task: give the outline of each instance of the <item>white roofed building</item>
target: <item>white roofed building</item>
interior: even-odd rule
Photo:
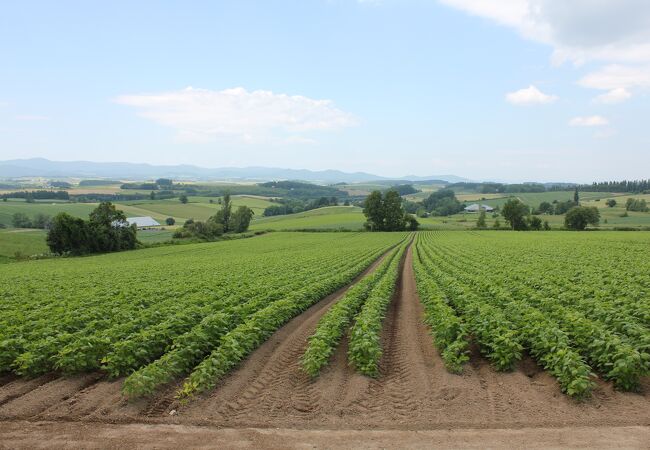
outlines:
[[[158,222],[151,217],[147,216],[142,217],[131,217],[126,219],[129,225],[135,224],[138,229],[162,226]]]
[[[464,211],[474,213],[479,212],[481,209],[487,212],[491,212],[495,209],[488,205],[483,204],[481,205],[477,204],[473,204],[464,208]]]

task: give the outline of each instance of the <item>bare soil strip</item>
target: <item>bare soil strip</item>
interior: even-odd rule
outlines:
[[[208,448],[231,449],[253,448],[282,449],[324,448],[331,449],[374,449],[397,448],[429,449],[434,448],[457,449],[512,448],[541,449],[609,449],[613,448],[626,449],[647,448],[650,437],[650,430],[646,427],[581,427],[562,429],[545,428],[428,430],[420,431],[380,430],[310,430],[251,428],[220,428],[185,425],[137,424],[118,425],[89,423],[17,422],[0,422],[0,449],[119,449],[128,448],[149,449]]]
[[[433,346],[417,295],[410,248],[406,253],[397,289],[385,320],[380,378],[372,379],[357,374],[347,361],[347,343],[345,339],[320,377],[313,380],[301,371],[300,360],[309,338],[325,311],[343,296],[347,287],[332,294],[280,329],[210,393],[180,405],[173,397],[178,384],[173,384],[152,399],[129,403],[120,396],[121,380],[105,381],[97,373],[65,379],[49,375],[28,381],[9,376],[0,378],[0,442],[15,448],[60,445],[52,436],[75,447],[106,447],[111,442],[125,446],[177,446],[180,441],[192,447],[240,444],[244,446],[295,447],[308,443],[330,448],[345,447],[476,447],[609,447],[613,445],[632,448],[648,447],[650,424],[650,379],[644,379],[641,393],[615,392],[610,383],[599,382],[591,399],[577,403],[561,393],[554,379],[526,357],[512,373],[497,373],[475,349],[462,375],[449,374]],[[374,270],[378,261],[365,272]]]

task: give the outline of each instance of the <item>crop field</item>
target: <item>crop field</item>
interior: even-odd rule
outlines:
[[[326,233],[276,232],[241,240],[153,248],[98,256],[3,264],[0,278],[0,425],[37,422],[147,425],[161,424],[206,425],[221,428],[267,428],[399,430],[631,426],[650,426],[650,296],[650,261],[647,257],[650,234],[618,232],[564,232],[444,231],[409,233]]]
[[[69,374],[101,369],[113,376],[129,375],[124,384],[124,392],[130,396],[150,394],[155,388],[180,376],[190,374],[182,391],[185,395],[212,387],[216,381],[285,322],[315,302],[351,281],[388,248],[404,239],[405,234],[346,234],[334,236],[315,234],[274,234],[235,242],[158,248],[113,255],[54,261],[36,261],[5,266],[0,275],[0,295],[3,299],[0,309],[0,371],[32,376],[57,371]]]
[[[646,293],[650,283],[650,261],[647,257],[648,238],[644,233],[627,237],[616,234],[546,234],[533,241],[524,233],[431,233],[420,234],[416,247],[415,265],[420,295],[427,308],[427,322],[431,325],[436,343],[449,370],[459,373],[468,358],[468,346],[475,341],[497,370],[507,371],[513,368],[526,352],[555,377],[563,392],[576,397],[588,396],[594,385],[594,372],[621,390],[632,391],[640,389],[641,381],[650,372],[650,299]]]

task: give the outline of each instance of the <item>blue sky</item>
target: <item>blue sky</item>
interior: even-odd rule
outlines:
[[[647,92],[650,87],[650,2],[642,0],[512,0],[238,1],[38,2],[25,0],[0,4],[0,159],[43,157],[58,160],[125,161],[165,164],[185,163],[206,166],[266,166],[370,172],[388,176],[454,174],[475,179],[561,181],[650,177],[650,111]]]

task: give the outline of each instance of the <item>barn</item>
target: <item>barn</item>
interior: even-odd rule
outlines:
[[[126,219],[129,225],[135,224],[138,229],[144,229],[153,227],[157,227],[162,226],[156,220],[149,216],[145,216],[141,217],[131,217]]]
[[[480,211],[481,209],[487,212],[491,212],[495,210],[494,209],[488,205],[483,204],[481,205],[477,204],[473,204],[464,208],[465,213],[466,212],[475,213]]]

